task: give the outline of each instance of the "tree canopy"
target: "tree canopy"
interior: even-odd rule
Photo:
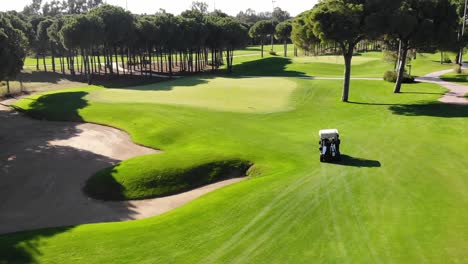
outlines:
[[[25,56],[27,56],[25,52],[27,43],[27,39],[24,34],[20,29],[14,27],[10,22],[7,15],[0,13],[0,60],[1,64],[0,71],[0,79],[7,80],[7,85],[9,90],[9,80],[15,77],[21,70],[23,66]]]

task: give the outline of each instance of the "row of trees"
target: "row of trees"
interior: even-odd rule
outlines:
[[[284,10],[283,10],[279,7],[275,7],[273,12],[261,12],[257,13],[255,10],[251,9],[250,8],[245,11],[241,11],[236,15],[236,19],[243,24],[248,26],[249,28],[256,23],[263,20],[271,20],[276,22],[277,23],[283,22],[287,20],[291,19],[291,17],[290,13]]]
[[[51,0],[53,1],[43,3],[43,0],[32,0],[31,4],[25,6],[22,13],[27,16],[36,16],[40,15],[47,16],[55,16],[67,14],[80,14],[85,13],[94,8],[104,3],[102,0],[61,0],[63,1],[55,0]]]
[[[264,48],[265,40],[269,39],[271,40],[272,50],[274,44],[273,39],[275,38],[280,41],[284,44],[284,56],[287,56],[287,45],[290,40],[292,28],[291,20],[287,20],[279,23],[274,20],[260,20],[250,27],[249,34],[251,38],[259,40],[259,44],[261,45],[261,57],[264,58]]]
[[[15,77],[17,73],[21,70],[23,66],[23,62],[26,55],[27,42],[28,42],[27,38],[21,30],[21,24],[17,25],[16,24],[18,21],[8,19],[12,16],[0,13],[0,60],[1,64],[0,69],[0,80],[6,80],[7,86],[7,91],[9,94],[10,85],[9,81]]]
[[[84,14],[70,15],[64,15],[55,17],[35,16],[29,17],[13,12],[1,14],[7,23],[16,25],[15,30],[27,44],[21,45],[22,53],[18,60],[18,65],[22,66],[27,45],[37,55],[37,66],[39,70],[39,57],[43,58],[44,69],[47,71],[46,55],[52,56],[52,71],[70,72],[73,76],[78,72],[91,78],[95,74],[125,75],[130,74],[152,75],[154,71],[171,75],[177,70],[181,72],[196,72],[203,71],[210,67],[214,71],[224,62],[227,66],[228,71],[232,71],[234,50],[245,46],[248,41],[247,29],[236,20],[221,12],[209,13],[197,2],[192,8],[177,16],[163,12],[152,15],[135,16],[119,7],[108,5],[101,5]],[[8,76],[13,77],[19,70],[15,70]]]
[[[413,49],[420,50],[451,50],[458,51],[463,42],[460,38],[460,23],[464,18],[456,4],[463,0],[326,0],[322,0],[311,10],[303,13],[294,19],[292,26],[292,39],[295,45],[306,51],[312,49],[319,43],[323,45],[338,45],[344,58],[345,63],[344,84],[343,88],[342,101],[347,102],[349,97],[349,92],[352,60],[356,46],[364,40],[381,40],[387,42],[397,42],[399,47],[397,70],[398,77],[395,86],[394,92],[399,94],[404,75],[408,51]]]

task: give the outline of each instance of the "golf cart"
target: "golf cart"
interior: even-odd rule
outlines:
[[[341,158],[341,156],[339,148],[340,144],[339,133],[337,129],[327,129],[325,130],[320,130],[319,132],[320,140],[319,145],[320,143],[319,151],[320,149],[320,162],[328,162],[339,161]]]

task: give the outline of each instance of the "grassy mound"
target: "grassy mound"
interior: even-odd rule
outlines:
[[[99,172],[89,179],[84,187],[84,191],[91,197],[102,200],[119,200],[140,199],[165,196],[179,193],[226,179],[237,177],[246,176],[247,171],[252,163],[238,159],[220,160],[214,160],[186,159],[182,162],[180,159],[168,158],[156,158],[154,155],[141,157],[129,160],[116,166],[105,169]]]

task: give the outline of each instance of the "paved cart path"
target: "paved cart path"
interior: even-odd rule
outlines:
[[[447,82],[441,79],[440,76],[451,72],[454,70],[445,70],[436,72],[417,78],[416,81],[420,82],[433,83],[443,86],[449,90],[445,95],[438,100],[444,103],[455,104],[468,105],[468,99],[463,96],[468,95],[468,86],[456,83]]]

